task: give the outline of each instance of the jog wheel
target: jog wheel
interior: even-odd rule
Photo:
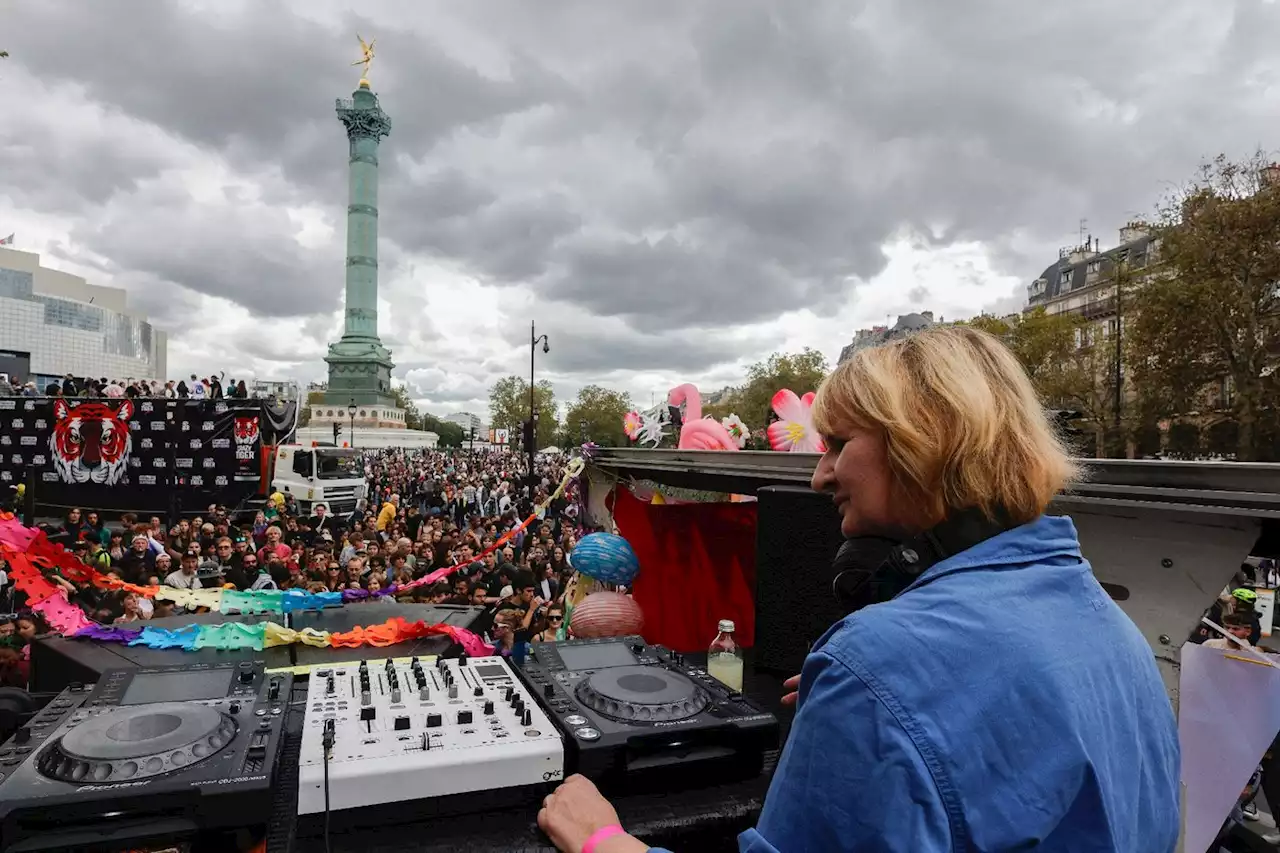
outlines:
[[[161,703],[151,705],[121,708],[89,718],[69,731],[40,754],[35,766],[43,776],[67,782],[84,784],[149,778],[193,765],[216,754],[235,737],[237,729],[233,719],[214,708],[193,703]]]
[[[603,715],[619,721],[636,722],[663,722],[687,719],[702,711],[710,701],[707,693],[682,674],[650,666],[628,666],[603,669],[593,674],[577,688],[577,696],[586,706]]]

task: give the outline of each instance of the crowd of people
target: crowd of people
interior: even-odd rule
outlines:
[[[240,590],[299,589],[315,592],[361,589],[374,592],[410,582],[443,567],[458,566],[446,579],[410,589],[397,597],[411,602],[478,605],[485,608],[476,629],[487,634],[505,654],[520,654],[526,643],[555,637],[564,628],[563,596],[571,574],[568,558],[583,531],[572,503],[563,495],[547,502],[564,475],[564,460],[539,457],[532,479],[525,456],[508,451],[378,450],[363,455],[370,498],[364,511],[339,517],[320,507],[304,516],[290,497],[276,492],[253,518],[232,518],[223,506],[209,506],[201,516],[167,525],[159,518],[125,514],[115,523],[93,509],[74,508],[47,532],[100,572],[136,585],[165,585],[182,589],[229,587]],[[30,640],[48,629],[25,605],[24,596],[0,573],[0,610],[16,614],[0,618],[0,677],[9,685],[24,686]],[[173,602],[53,578],[91,619],[102,624],[130,624],[175,614]],[[496,550],[490,546],[544,504],[537,520]]]
[[[60,381],[47,384],[43,389],[39,388],[36,381],[15,375],[0,374],[0,396],[33,397],[102,398],[234,399],[254,396],[243,379],[227,378],[225,372],[202,377],[195,374],[177,380],[141,379],[109,379],[105,377],[77,377],[67,374]]]

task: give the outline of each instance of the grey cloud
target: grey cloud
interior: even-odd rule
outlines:
[[[352,15],[336,16],[325,25],[297,14],[282,0],[265,0],[240,7],[218,2],[201,11],[166,0],[136,0],[126,15],[110,4],[41,0],[6,10],[6,29],[21,46],[10,60],[43,78],[70,82],[83,87],[90,97],[198,144],[235,154],[243,163],[277,163],[287,178],[326,193],[341,189],[342,132],[332,112],[335,99],[353,90],[358,77],[346,60],[359,56],[354,31],[374,32],[371,22]],[[555,82],[529,62],[518,63],[510,80],[490,80],[448,55],[426,35],[382,25],[374,76],[378,88],[396,93],[393,120],[398,152],[420,157],[454,128],[526,108],[553,94]],[[394,158],[384,164],[395,174]]]
[[[661,371],[700,373],[712,370],[718,365],[739,360],[746,353],[769,351],[781,343],[781,337],[762,333],[749,334],[727,332],[713,328],[692,329],[651,333],[631,332],[618,324],[604,324],[586,319],[557,316],[539,324],[536,331],[548,334],[550,352],[545,355],[538,349],[537,372],[565,376],[581,373],[594,378],[612,372]],[[509,327],[504,334],[504,340],[513,347],[513,363],[527,365],[529,343],[526,329]]]
[[[450,169],[419,182],[413,182],[391,197],[386,209],[387,235],[402,245],[457,259],[466,259],[471,270],[488,281],[504,284],[521,283],[543,274],[549,261],[548,254],[560,239],[579,230],[582,223],[565,198],[550,191],[528,196],[499,196],[495,190],[482,187],[457,170]]]
[[[261,316],[304,316],[336,308],[342,289],[342,247],[334,243],[318,249],[306,249],[292,238],[296,228],[284,209],[258,205],[248,209],[232,204],[199,204],[181,187],[156,184],[114,203],[90,220],[82,221],[72,230],[72,238],[109,257],[122,269],[140,273],[208,295],[228,299]]]
[[[769,320],[793,306],[831,313],[886,264],[879,247],[904,231],[935,242],[980,241],[995,253],[997,271],[1030,279],[1082,216],[1106,242],[1130,213],[1147,209],[1166,184],[1189,176],[1198,158],[1271,139],[1280,102],[1269,46],[1280,34],[1280,4],[1235,0],[1207,6],[1184,0],[1137,0],[1123,7],[1097,0],[1031,6],[1006,0],[892,2],[888,0],[706,0],[686,3],[374,4],[371,21],[272,0],[236,6],[214,2],[202,13],[166,0],[127,5],[45,0],[18,4],[5,15],[15,64],[53,85],[79,85],[95,101],[218,154],[264,181],[270,204],[323,204],[338,221],[345,201],[345,145],[331,107],[354,83],[352,29],[368,26],[380,39],[373,80],[395,125],[381,158],[384,253],[408,265],[427,257],[495,284],[527,286],[542,307],[618,320],[606,337],[586,321],[557,334],[548,368],[568,374],[640,364],[699,371],[771,345],[714,334],[711,329]],[[235,299],[264,315],[330,311],[341,289],[341,246],[295,253],[270,215],[237,224],[224,208],[163,198],[156,213],[134,207],[135,222],[87,212],[75,233],[122,268]],[[35,159],[26,139],[0,136],[0,165],[48,165],[50,180],[24,173],[14,182],[26,203],[71,212],[74,186],[88,211],[107,199],[138,196],[139,177],[156,174],[158,160],[73,128],[48,128],[63,162]],[[429,336],[397,316],[388,336],[432,358]],[[96,157],[110,175],[85,174]]]

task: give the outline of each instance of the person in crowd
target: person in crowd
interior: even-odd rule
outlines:
[[[170,573],[163,578],[164,585],[175,588],[192,590],[202,588],[198,573],[201,556],[198,546],[191,546],[182,556],[179,569]]]
[[[144,621],[147,617],[140,607],[140,597],[132,592],[126,592],[121,599],[122,614],[114,620],[114,624],[129,624],[135,622]]]
[[[393,493],[382,506],[377,518],[376,529],[379,533],[386,531],[388,527],[396,517],[398,511],[400,496]]]
[[[543,642],[554,641],[558,639],[558,633],[563,626],[564,618],[564,610],[562,606],[554,604],[547,608],[544,626],[532,636],[532,642]]]
[[[865,851],[1039,850],[1102,853],[1170,853],[1179,841],[1180,751],[1172,709],[1147,641],[1096,581],[1069,518],[1045,515],[1049,502],[1078,476],[1020,363],[996,338],[968,326],[939,326],[856,353],[821,384],[811,411],[826,448],[811,479],[814,490],[831,496],[844,534],[869,556],[884,544],[866,566],[885,593],[833,625],[813,646],[799,675],[787,681],[797,712],[756,827],[740,835],[739,849],[759,853],[782,850]],[[574,775],[546,798],[536,820],[560,850],[578,852],[588,843],[602,853],[639,853],[650,848],[621,830],[617,813],[589,780]],[[940,532],[965,530],[973,541],[912,573]],[[1063,654],[1063,636],[1073,637],[1070,654]]]

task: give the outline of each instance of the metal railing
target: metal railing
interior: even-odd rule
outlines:
[[[1135,502],[1143,504],[1170,503],[1223,509],[1242,514],[1280,518],[1280,464],[1149,460],[1081,459],[1087,478],[1063,497],[1065,502]],[[591,464],[601,470],[620,477],[647,480],[678,487],[749,494],[763,486],[777,485],[808,486],[820,455],[763,451],[704,451],[601,448]]]

